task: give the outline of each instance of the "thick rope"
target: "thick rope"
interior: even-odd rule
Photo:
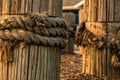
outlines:
[[[25,17],[24,16],[20,17],[9,17],[1,20],[0,25],[0,38],[4,40],[10,40],[15,41],[13,40],[23,41],[29,44],[35,44],[47,46],[52,46],[63,47],[61,48],[65,47],[65,42],[64,38],[66,38],[67,34],[66,36],[66,32],[65,30],[67,27],[62,19],[58,18],[50,18],[46,16],[42,16],[38,14],[30,14]],[[54,43],[54,45],[49,45],[52,43]],[[54,38],[55,36],[55,40]]]
[[[19,43],[24,43],[28,45],[38,45],[50,47],[55,47],[64,48],[66,45],[65,39],[67,38],[67,34],[66,31],[67,27],[63,19],[55,17],[56,18],[53,18],[38,14],[27,14],[29,15],[19,17],[13,16],[8,17],[6,18],[2,18],[0,21],[0,50],[1,55],[0,60],[4,62],[5,61],[12,61],[13,59],[12,49],[13,49],[17,46],[21,44]]]
[[[120,55],[118,58],[118,55],[117,57],[115,53],[114,55],[112,55],[111,61],[111,65],[114,67],[120,67],[120,61],[119,59]]]

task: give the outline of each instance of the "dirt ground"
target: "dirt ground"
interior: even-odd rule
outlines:
[[[78,80],[81,70],[81,55],[77,54],[70,54],[62,53],[61,58],[61,64],[60,67],[61,67],[60,71],[61,69],[60,74],[60,80]]]
[[[60,68],[61,66],[60,71],[60,80],[112,80],[108,77],[100,77],[92,76],[85,74],[80,74],[81,72],[81,68],[82,64],[81,59],[82,61],[82,56],[79,54],[72,54],[62,53],[61,58],[61,63]]]

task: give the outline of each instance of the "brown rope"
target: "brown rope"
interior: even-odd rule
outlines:
[[[111,65],[114,67],[120,67],[120,62],[118,57],[114,54],[115,55],[112,55],[111,61]]]
[[[46,16],[42,16],[38,14],[28,14],[30,15],[19,17],[17,17],[11,16],[7,18],[1,20],[0,25],[0,38],[6,40],[12,40],[12,41],[16,40],[23,41],[29,44],[35,44],[44,45],[48,46],[48,43],[50,47],[54,45],[50,45],[50,43],[59,44],[63,44],[61,43],[65,42],[64,39],[64,37],[65,39],[67,35],[66,34],[66,30],[65,32],[66,27],[67,27],[62,19],[58,18],[50,18]],[[56,38],[56,43],[51,40],[55,38],[53,37],[58,37],[58,38],[57,40]],[[59,41],[58,39],[60,39],[60,42],[57,41]],[[60,45],[58,46],[59,48],[60,46]],[[44,37],[49,37],[47,38]],[[64,45],[61,45],[61,47],[62,46]],[[62,40],[63,42],[61,42]],[[50,42],[47,42],[48,41]]]
[[[2,53],[0,59],[2,61],[12,61],[13,59],[12,53],[12,49],[16,47],[19,44],[23,42],[30,45],[38,45],[51,47],[55,47],[64,48],[66,45],[65,38],[67,37],[66,32],[67,27],[65,23],[62,19],[58,18],[51,18],[44,15],[36,14],[27,14],[29,15],[19,17],[21,16],[15,17],[17,16],[11,16],[6,18],[2,18],[0,21],[0,52]]]

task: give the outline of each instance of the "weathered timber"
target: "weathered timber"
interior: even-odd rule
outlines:
[[[0,80],[59,80],[60,68],[60,50],[65,47],[65,43],[66,31],[67,27],[64,21],[59,17],[62,17],[62,0],[0,0],[0,50]]]
[[[73,54],[74,52],[74,30],[75,18],[75,14],[71,12],[63,12],[62,16],[68,28],[68,36],[69,38],[68,39],[66,48],[63,50],[66,51],[68,53]]]
[[[34,13],[38,12],[36,13],[42,13],[46,14],[50,16],[53,16],[62,17],[62,0],[1,0],[0,3],[0,14],[12,14],[16,15],[20,14],[24,15],[22,14]]]
[[[83,0],[85,1],[84,10],[81,10],[80,12],[81,16],[84,12],[85,16],[80,22],[81,24],[85,23],[85,25],[79,25],[79,27],[76,34],[76,39],[80,48],[80,54],[81,52],[83,56],[82,61],[82,73],[84,73],[90,75],[94,75],[100,77],[107,76],[115,80],[119,80],[120,78],[119,73],[120,75],[120,56],[119,58],[120,50],[120,34],[119,36],[120,30],[120,18],[119,9],[120,1],[118,0]]]
[[[60,67],[59,69],[60,61],[60,57],[59,48],[50,47],[46,47],[38,46],[31,45],[31,46],[20,47],[20,46],[15,49],[14,54],[14,61],[5,65],[5,63],[2,63],[0,64],[3,69],[3,70],[0,71],[0,74],[2,74],[5,76],[2,76],[1,75],[0,80],[9,80],[7,79],[12,80],[59,80],[59,74],[58,76],[60,69],[59,71]],[[55,50],[55,52],[54,52],[50,50]],[[48,57],[48,58],[46,57],[47,55]],[[54,62],[56,63],[53,63]]]
[[[118,74],[119,70],[119,68],[117,72],[116,68],[117,69],[116,67],[119,67],[119,62],[114,62],[114,60],[112,65],[111,59],[112,61],[112,56],[115,55],[119,54],[120,44],[119,36],[120,28],[120,24],[118,22],[114,23],[104,23],[90,22],[86,22],[86,24],[85,29],[83,29],[77,28],[80,30],[76,30],[81,32],[76,35],[78,40],[78,44],[80,45],[80,52],[82,53],[83,57],[83,67],[82,71],[84,71],[81,73],[85,73],[93,75],[102,76],[108,76],[112,78],[118,79],[118,76],[114,75],[113,75],[112,71],[117,74]],[[107,27],[107,32],[106,30]],[[82,30],[84,31],[81,31]],[[118,58],[119,60],[119,57]]]
[[[80,9],[79,12],[79,23],[87,21],[86,20],[86,14],[84,9]]]
[[[43,15],[40,17],[40,14],[30,14],[23,17],[17,17],[13,15],[14,16],[6,17],[5,19],[7,20],[8,24],[6,23],[0,23],[2,26],[0,29],[0,37],[1,41],[0,50],[0,80],[59,80],[60,64],[60,49],[65,47],[65,39],[66,33],[65,29],[67,29],[67,27],[62,19],[60,21],[60,18],[53,18],[49,17],[49,18],[46,16],[42,17]],[[41,28],[46,31],[39,33],[38,33]],[[40,20],[36,22],[35,21],[36,19],[34,18],[41,18],[37,20]],[[36,31],[35,27],[37,27],[38,30]],[[4,22],[4,17],[1,21],[3,21]],[[49,25],[47,21],[47,19],[49,21]],[[56,28],[55,30],[53,29]],[[32,23],[31,21],[32,19]]]
[[[102,22],[111,21],[109,22],[114,21],[112,22],[118,21],[119,22],[120,21],[120,17],[119,10],[120,10],[119,5],[120,1],[118,0],[88,0],[90,1],[85,0],[85,3],[84,8],[87,20],[88,21],[95,21],[96,22],[97,21]]]

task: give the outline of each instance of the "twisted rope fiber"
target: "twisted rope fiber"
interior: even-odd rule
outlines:
[[[64,48],[65,46],[66,31],[64,31],[68,28],[67,27],[65,23],[62,19],[58,18],[52,18],[45,16],[42,15],[42,16],[38,14],[30,14],[25,17],[26,16],[18,17],[13,16],[11,17],[3,18],[0,23],[0,38],[4,40],[9,40],[14,41],[16,40],[26,42],[28,44],[33,44],[46,46],[50,46]]]
[[[111,36],[109,32],[110,37],[109,35],[108,40],[108,42],[106,42],[106,37],[104,36],[97,36],[93,33],[87,29],[84,22],[82,22],[78,28],[76,32],[76,40],[78,47],[80,45],[84,47],[93,47],[99,49],[97,50],[101,50],[107,46],[110,48],[110,52],[112,55],[111,61],[111,65],[115,67],[120,67],[120,27],[117,27],[118,29],[119,30],[115,32],[117,33],[112,33],[114,32],[110,33],[115,35],[113,36]]]

